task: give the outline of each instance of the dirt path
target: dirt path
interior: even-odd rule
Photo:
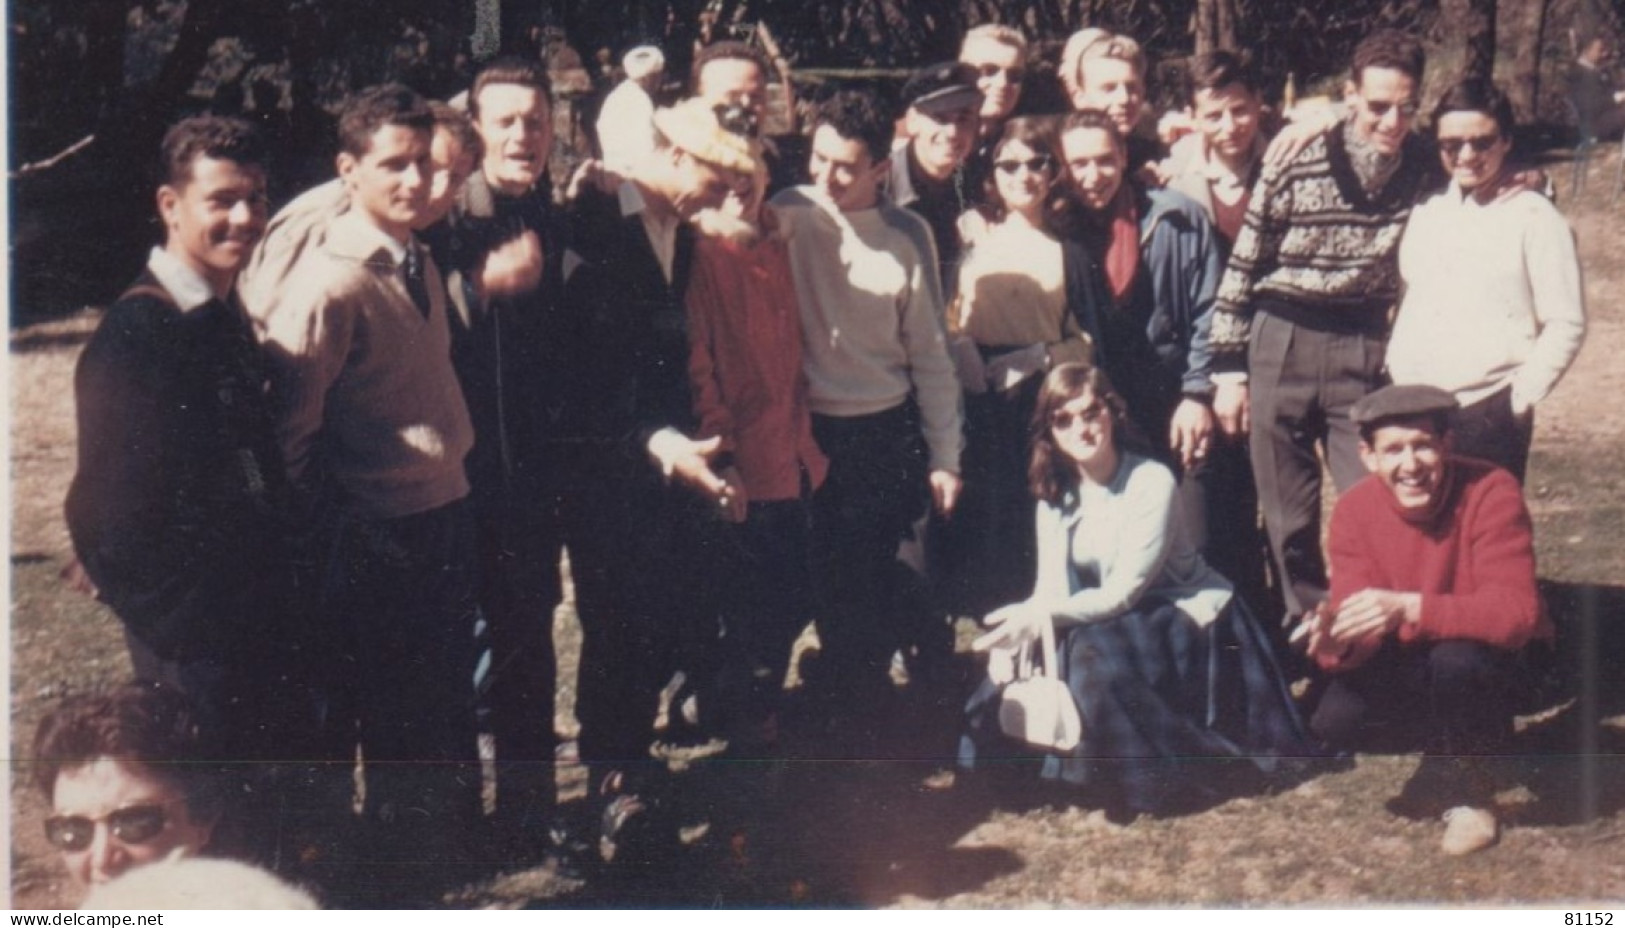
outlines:
[[[1595,635],[1579,687],[1597,698],[1528,727],[1526,789],[1502,795],[1512,825],[1497,848],[1466,859],[1445,859],[1436,854],[1437,824],[1407,822],[1382,810],[1416,765],[1416,757],[1364,757],[1277,794],[1234,799],[1182,817],[1115,824],[1100,813],[1030,791],[993,796],[922,790],[931,762],[830,760],[807,734],[790,728],[786,758],[760,765],[699,761],[683,774],[694,843],[685,861],[661,879],[576,885],[513,867],[447,901],[458,905],[639,904],[950,906],[1195,904],[1208,906],[1625,901],[1625,654],[1620,579],[1625,573],[1625,298],[1625,218],[1597,192],[1613,174],[1614,161],[1594,162],[1591,195],[1568,202],[1568,166],[1553,168],[1580,240],[1591,316],[1588,339],[1577,364],[1540,411],[1529,488],[1542,575],[1574,635]],[[102,608],[63,590],[56,579],[69,550],[59,508],[74,461],[71,366],[96,318],[86,314],[12,333],[12,757],[22,759],[40,711],[64,691],[122,678],[128,672],[116,621]],[[32,907],[71,904],[75,895],[39,834],[43,805],[28,783],[26,763],[13,763],[13,904]],[[562,644],[571,645],[573,623],[564,616]]]

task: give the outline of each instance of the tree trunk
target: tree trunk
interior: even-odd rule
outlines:
[[[1511,59],[1507,88],[1519,123],[1537,122],[1540,115],[1540,66],[1544,37],[1548,0],[1508,0],[1503,12],[1511,39]]]
[[[1493,75],[1496,40],[1495,0],[1443,0],[1440,6],[1442,28],[1447,39],[1447,44],[1461,49],[1461,63],[1457,79],[1473,78],[1490,79]]]

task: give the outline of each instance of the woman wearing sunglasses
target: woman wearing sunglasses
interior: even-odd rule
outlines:
[[[1091,345],[1079,320],[1091,316],[1104,291],[1086,253],[1058,237],[1054,223],[1065,214],[1065,195],[1058,185],[1059,153],[1051,124],[1038,118],[1009,119],[992,150],[992,171],[986,181],[985,206],[964,214],[959,223],[969,247],[961,267],[957,297],[948,310],[948,328],[966,401],[965,490],[949,534],[951,594],[957,612],[977,615],[1029,589],[1033,575],[1031,508],[1026,493],[1027,428],[1043,373],[1055,364],[1091,359]]]
[[[962,768],[1013,754],[1013,744],[1000,735],[998,668],[1014,648],[1042,639],[1045,624],[1054,626],[1059,676],[1070,692],[1082,723],[1082,740],[1070,751],[1045,756],[1041,776],[1097,789],[1095,797],[1110,810],[1125,813],[1167,813],[1200,800],[1199,784],[1219,782],[1221,770],[1210,758],[1245,758],[1267,772],[1279,757],[1312,755],[1299,718],[1257,622],[1227,581],[1207,564],[1192,543],[1176,499],[1173,473],[1146,455],[1122,400],[1100,368],[1067,363],[1048,373],[1032,420],[1031,491],[1037,500],[1038,575],[1030,597],[990,613],[976,649],[991,652],[990,678],[968,704],[969,726],[959,751]]]
[[[1584,336],[1585,313],[1573,232],[1549,198],[1527,189],[1507,195],[1513,112],[1506,95],[1488,80],[1465,80],[1448,89],[1434,109],[1433,121],[1441,163],[1451,179],[1447,189],[1423,201],[1411,213],[1399,251],[1399,269],[1406,288],[1385,358],[1394,383],[1435,385],[1454,394],[1460,407],[1451,426],[1455,452],[1499,464],[1523,482],[1533,429],[1533,406],[1548,394],[1576,356]]]
[[[72,878],[87,887],[105,883],[131,869],[176,855],[194,856],[209,843],[219,812],[215,767],[202,763],[197,727],[185,699],[176,692],[145,685],[129,685],[104,694],[71,697],[41,722],[35,739],[36,781],[52,805],[45,823],[46,839],[60,852]]]

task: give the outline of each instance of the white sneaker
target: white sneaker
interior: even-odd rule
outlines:
[[[1494,844],[1498,836],[1498,822],[1493,813],[1487,809],[1465,806],[1457,806],[1446,811],[1443,816],[1446,826],[1440,847],[1444,853],[1453,856],[1461,856],[1481,850]]]

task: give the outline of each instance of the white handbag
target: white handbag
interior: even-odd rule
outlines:
[[[1007,736],[1047,751],[1066,752],[1075,748],[1082,738],[1082,722],[1075,700],[1059,674],[1053,620],[1042,623],[1041,640],[1027,642],[1020,647],[1015,663],[1015,678],[1001,687],[998,711],[999,728]],[[1042,648],[1042,662],[1035,660],[1034,648]]]

